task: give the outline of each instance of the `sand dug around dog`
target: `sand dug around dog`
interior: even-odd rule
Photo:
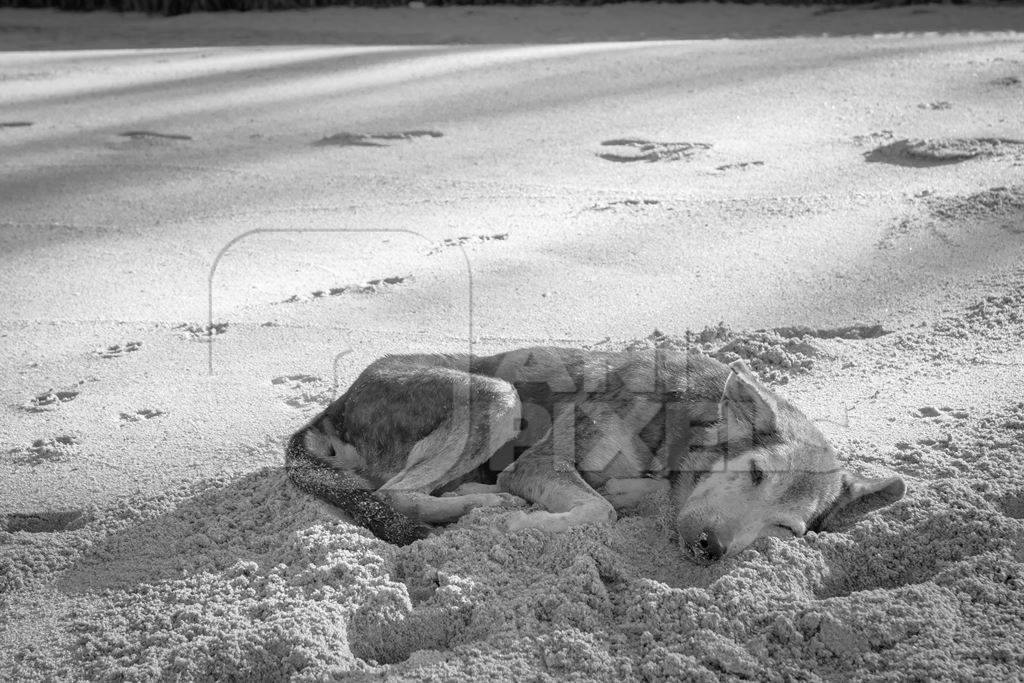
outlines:
[[[505,510],[477,510],[460,523],[406,548],[389,547],[294,489],[279,467],[180,487],[162,496],[135,497],[81,511],[84,527],[53,533],[0,533],[5,676],[142,680],[173,677],[318,678],[356,673],[444,679],[516,678],[634,680],[682,677],[712,681],[721,676],[774,680],[842,675],[1010,678],[1024,665],[1019,622],[1024,609],[1024,481],[1018,462],[1024,443],[1024,403],[1011,401],[982,412],[963,406],[927,405],[882,419],[904,433],[922,435],[893,443],[852,426],[832,429],[842,454],[870,472],[900,471],[911,485],[907,499],[833,531],[788,541],[765,539],[735,558],[705,569],[685,562],[665,532],[656,501],[642,514],[625,516],[615,524],[554,535],[533,530],[509,535],[496,528]],[[997,352],[1021,332],[1023,292],[1018,288],[931,327],[854,340],[805,336],[825,360],[787,384],[787,395],[815,410],[813,378],[850,388],[888,368],[890,377],[928,374],[928,356],[962,359]],[[690,337],[706,339],[745,335],[719,332]],[[659,346],[682,341],[656,334]]]

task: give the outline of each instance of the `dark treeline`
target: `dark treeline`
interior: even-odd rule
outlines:
[[[410,0],[0,0],[0,7],[51,8],[73,11],[106,10],[124,12],[143,12],[170,16],[192,12],[217,11],[280,10],[335,6],[370,7],[399,7],[408,5]],[[618,3],[624,0],[421,0],[427,6],[478,5],[562,5],[589,6]],[[884,7],[940,2],[944,0],[725,0],[733,4],[824,5],[869,5]],[[1018,4],[1020,0],[953,0],[954,4]]]

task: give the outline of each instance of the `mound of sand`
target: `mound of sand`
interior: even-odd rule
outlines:
[[[688,332],[681,336],[666,335],[657,329],[645,339],[635,341],[628,345],[629,349],[650,348],[665,348],[679,350],[697,350],[727,364],[741,358],[760,375],[764,381],[771,383],[786,384],[791,376],[806,373],[814,367],[815,359],[827,355],[824,350],[814,345],[812,338],[827,335],[828,331],[813,330],[809,328],[783,328],[782,329],[735,332],[723,323],[713,326],[709,326],[696,333]]]
[[[1024,153],[1024,141],[1014,139],[996,138],[940,138],[936,139],[901,139],[876,148],[864,154],[865,161],[914,166],[927,166],[957,163],[970,159],[988,157],[1010,157],[1021,158]]]
[[[403,549],[388,546],[292,488],[279,467],[183,486],[158,497],[136,496],[79,512],[80,527],[46,534],[29,528],[0,532],[0,593],[11,656],[2,661],[6,677],[50,676],[97,679],[190,678],[262,678],[389,674],[420,678],[543,677],[616,680],[754,678],[885,675],[897,661],[901,677],[1012,677],[1024,663],[1018,621],[1024,607],[1024,477],[1016,460],[1024,442],[1024,402],[980,413],[927,406],[904,418],[939,433],[889,444],[857,439],[840,445],[843,454],[860,462],[885,462],[911,482],[905,500],[833,531],[792,540],[763,539],[736,558],[705,569],[684,561],[659,516],[660,503],[611,525],[556,534],[531,530],[510,535],[496,529],[501,509],[477,510],[457,524]],[[780,359],[806,359],[807,329],[744,333],[717,326],[681,338],[657,333],[631,346],[696,346],[716,355],[741,354],[761,369],[783,368]],[[842,346],[844,358],[868,366],[883,357],[909,367],[919,362],[920,349],[906,343],[916,333],[935,346],[959,344],[941,322],[932,329],[877,336],[868,327],[818,343]],[[1020,291],[988,300],[961,318],[972,330],[1002,319],[1009,300],[1019,313]],[[785,369],[842,382],[843,368],[792,363]]]
[[[1024,234],[1024,187],[1016,185],[995,187],[972,193],[948,195],[940,195],[929,192],[922,193],[915,198],[915,204],[907,215],[892,225],[875,245],[881,249],[890,249],[900,245],[912,245],[914,238],[935,239],[949,246],[969,244],[977,232],[993,225],[1011,234]]]

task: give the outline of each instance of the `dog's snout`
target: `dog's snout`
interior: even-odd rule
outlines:
[[[726,553],[726,548],[720,541],[716,533],[712,530],[705,530],[699,537],[696,545],[699,552],[710,561],[717,561]]]

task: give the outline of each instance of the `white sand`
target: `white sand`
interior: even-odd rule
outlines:
[[[640,7],[286,12],[172,19],[0,10],[0,123],[32,122],[0,128],[0,411],[0,516],[0,679],[399,676],[415,678],[828,678],[857,676],[1010,678],[1024,665],[1019,623],[1024,610],[1024,403],[1023,139],[1024,9],[937,7],[816,13],[808,8],[660,5]],[[837,532],[786,542],[768,540],[709,570],[685,563],[651,514],[561,535],[493,532],[500,510],[484,510],[408,549],[389,548],[285,483],[279,442],[371,359],[387,351],[470,348],[483,352],[532,342],[586,345],[670,344],[721,319],[734,330],[804,325],[820,331],[806,338],[708,333],[702,342],[744,356],[822,426],[852,467],[869,474],[900,473],[911,487],[905,500]],[[230,239],[260,229],[224,251],[214,277],[213,376],[203,340],[210,266]],[[821,331],[856,323],[881,325],[892,333],[865,339],[828,338]]]

